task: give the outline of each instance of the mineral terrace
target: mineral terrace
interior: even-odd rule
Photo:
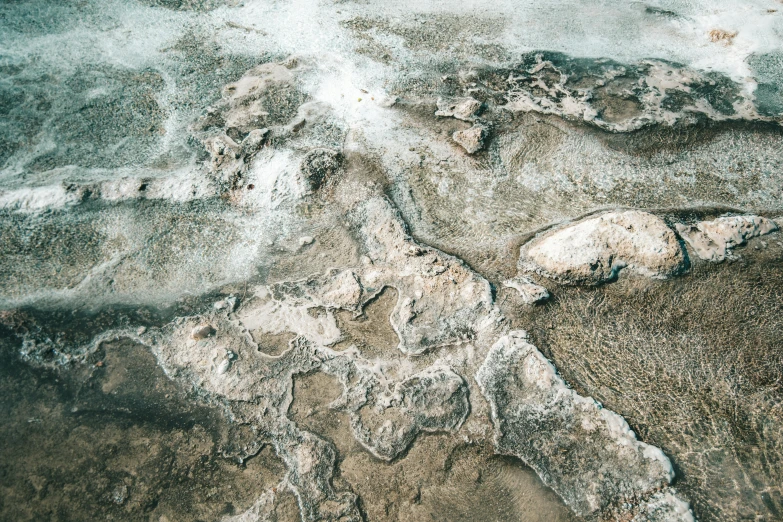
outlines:
[[[19,0],[0,7],[0,520],[293,522],[338,521],[770,522],[783,520],[783,6],[778,0],[468,2],[249,0]]]

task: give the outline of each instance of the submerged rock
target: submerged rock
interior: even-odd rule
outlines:
[[[452,117],[466,121],[472,121],[481,108],[482,103],[471,97],[463,97],[465,98],[448,99],[438,98],[437,105],[438,110],[435,113],[436,116],[447,117]]]
[[[495,429],[495,446],[499,453],[518,457],[534,469],[545,483],[554,489],[577,514],[584,516],[623,503],[634,505],[669,484],[674,476],[673,466],[660,449],[639,441],[621,416],[604,408],[592,398],[580,396],[566,385],[553,366],[536,347],[529,343],[524,332],[512,331],[494,344],[476,375],[476,380],[491,406],[492,421]],[[683,502],[672,495],[672,499],[660,502]]]
[[[533,304],[548,299],[550,295],[546,288],[543,287],[534,283],[528,278],[520,276],[502,282],[505,287],[514,289],[518,292],[522,300],[526,304]]]
[[[545,232],[521,247],[518,268],[522,271],[536,272],[547,277],[569,284],[597,284],[614,279],[622,269],[627,269],[650,278],[663,278],[680,273],[686,268],[685,256],[676,236],[661,219],[649,213],[634,210],[610,212]]]
[[[352,429],[358,441],[377,457],[386,460],[392,460],[408,448],[420,432],[456,431],[462,424],[470,411],[467,385],[461,377],[447,368],[430,368],[401,382],[395,387],[394,392],[385,397],[376,397],[376,406],[363,408],[351,416]]]
[[[699,258],[710,261],[719,262],[731,256],[731,251],[734,247],[743,245],[750,239],[778,230],[777,224],[772,220],[757,215],[749,215],[745,216],[731,216],[721,217],[711,221],[704,221],[691,225],[677,224],[676,228],[681,237],[693,248]]]
[[[475,125],[468,129],[455,132],[452,137],[454,141],[465,149],[468,154],[473,154],[483,148],[485,139],[487,135],[487,128],[481,125]]]

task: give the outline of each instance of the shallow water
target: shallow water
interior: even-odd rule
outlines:
[[[783,5],[774,0],[581,4],[577,2],[277,2],[261,0],[21,1],[0,6],[0,520],[471,520],[773,521],[783,519],[779,466],[783,450],[780,355],[783,240],[783,80],[779,71]],[[514,368],[494,368],[499,352]]]

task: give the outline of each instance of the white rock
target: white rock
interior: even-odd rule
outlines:
[[[472,154],[482,149],[484,145],[484,141],[486,137],[487,131],[485,127],[480,125],[475,125],[468,129],[455,132],[452,137],[455,142],[461,146],[470,154]]]
[[[673,489],[668,488],[657,493],[644,502],[640,505],[636,515],[630,522],[695,522],[695,518],[690,509],[689,503],[679,498]]]
[[[674,232],[659,218],[649,213],[638,211],[618,211],[587,218],[581,221],[543,233],[521,247],[518,267],[521,271],[536,272],[547,277],[569,284],[597,284],[614,279],[620,270],[627,269],[647,277],[664,278],[681,272],[685,267],[685,256]]]
[[[116,485],[112,493],[112,501],[116,504],[120,505],[124,503],[128,496],[128,488],[126,484]]]
[[[263,143],[269,131],[266,127],[262,129],[254,129],[244,138],[241,144],[243,152],[251,154],[254,153],[263,146]]]
[[[447,117],[452,117],[466,121],[471,121],[482,106],[481,102],[471,97],[463,97],[465,98],[447,99],[439,98],[436,103],[438,109],[435,113],[436,116]]]
[[[215,302],[213,306],[217,310],[226,310],[229,312],[233,312],[238,304],[238,299],[234,296],[230,296],[222,300]]]
[[[398,213],[386,199],[374,197],[359,205],[351,214],[351,220],[357,228],[357,234],[365,246],[365,253],[372,263],[359,274],[364,288],[394,287],[398,293],[398,299],[389,319],[399,338],[399,349],[406,354],[419,355],[433,348],[466,342],[480,335],[487,328],[485,321],[493,322],[496,312],[489,283],[482,277],[474,272],[459,259],[417,242],[410,236]]]
[[[314,242],[314,238],[310,236],[304,236],[300,238],[299,239],[299,244],[301,247],[312,244]]]
[[[518,457],[535,470],[545,484],[549,485],[580,516],[591,514],[623,501],[637,503],[639,499],[651,496],[674,479],[672,464],[660,449],[637,440],[635,434],[621,416],[604,408],[592,398],[580,396],[559,377],[554,367],[535,346],[529,343],[524,332],[512,331],[494,344],[476,375],[476,380],[490,405],[495,432],[495,448],[498,453]]]
[[[520,276],[502,282],[503,286],[517,290],[524,303],[531,304],[547,299],[550,297],[549,293],[546,288],[536,284],[526,277]]]
[[[223,374],[230,368],[231,362],[229,359],[223,359],[218,365],[216,368],[216,372],[219,376]]]
[[[710,261],[719,262],[731,256],[731,250],[735,247],[745,244],[748,240],[778,230],[777,224],[772,220],[756,215],[748,215],[744,216],[731,216],[721,217],[711,221],[704,221],[691,225],[677,224],[676,228],[681,237],[691,246],[699,258]]]

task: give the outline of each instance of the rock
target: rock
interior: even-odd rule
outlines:
[[[476,380],[490,405],[495,434],[494,440],[497,453],[518,457],[535,470],[544,483],[551,487],[577,515],[584,516],[624,502],[637,503],[670,483],[674,476],[673,466],[660,449],[639,441],[621,416],[604,408],[592,398],[580,396],[566,385],[550,362],[528,341],[525,332],[512,331],[494,344],[476,375]]]
[[[238,299],[234,296],[229,296],[224,299],[216,302],[213,305],[216,310],[225,310],[230,313],[234,311],[238,303]]]
[[[694,121],[694,115],[717,121],[739,119],[766,119],[752,104],[749,95],[730,82],[721,82],[721,88],[727,90],[717,98],[708,94],[718,86],[712,73],[662,60],[646,59],[635,62],[618,63],[600,59],[580,60],[567,59],[558,53],[543,52],[529,54],[515,69],[504,74],[506,78],[493,85],[493,92],[503,91],[507,102],[504,108],[513,112],[534,112],[540,114],[553,114],[563,118],[585,122],[611,132],[627,132],[641,129],[653,123],[667,126]],[[710,33],[710,37],[729,45],[736,33],[719,31]],[[632,83],[635,87],[631,90],[626,90],[623,96],[622,111],[618,111],[616,94]],[[733,104],[748,107],[741,110],[728,108]]]
[[[323,346],[329,346],[339,341],[341,336],[333,310],[341,309],[357,313],[363,304],[364,291],[358,277],[353,271],[331,270],[322,275],[316,275],[304,280],[277,283],[269,286],[262,286],[254,289],[252,301],[238,312],[238,317],[249,331],[259,329],[263,332],[276,335],[285,332],[291,332],[305,337]]]
[[[243,152],[243,147],[235,142],[232,138],[225,134],[221,134],[203,140],[205,148],[210,153],[210,170],[214,174],[224,183],[231,185],[235,184],[242,175],[246,167],[246,158],[250,157]]]
[[[307,122],[306,118],[299,117],[291,122],[286,128],[291,132],[296,133],[303,129]]]
[[[215,371],[219,375],[221,375],[225,373],[230,368],[231,362],[228,358],[226,358],[221,361],[217,366]]]
[[[233,139],[226,135],[219,135],[206,139],[204,143],[206,150],[210,153],[211,159],[211,165],[213,170],[218,170],[226,167],[241,158],[241,148]]]
[[[112,500],[115,504],[122,505],[126,500],[128,496],[128,488],[126,484],[116,485],[112,492]]]
[[[191,333],[191,337],[196,340],[204,339],[213,335],[217,332],[211,325],[207,324],[205,325],[200,325],[194,328]]]
[[[475,125],[468,129],[455,132],[452,137],[454,141],[465,149],[468,154],[472,154],[482,149],[484,145],[484,141],[487,135],[487,128],[481,125]]]
[[[300,170],[307,181],[312,191],[316,191],[329,182],[341,168],[342,161],[342,157],[340,153],[330,149],[318,148],[307,153],[300,166]]]
[[[420,355],[433,348],[469,342],[482,334],[496,319],[497,310],[493,301],[491,288],[486,280],[468,267],[459,259],[414,241],[398,213],[386,198],[374,197],[358,205],[350,214],[350,220],[356,228],[357,235],[365,246],[365,253],[371,261],[360,274],[363,287],[380,289],[387,286],[395,288],[398,293],[398,300],[391,314],[390,321],[400,340],[399,349],[408,355]]]
[[[268,99],[269,93],[286,89],[290,89],[293,82],[293,75],[289,69],[280,64],[269,63],[260,65],[249,70],[236,82],[226,85],[223,90],[224,103],[222,107],[226,130],[229,135],[244,135],[254,130],[265,127],[268,122],[273,101]]]
[[[314,238],[311,236],[302,236],[304,237],[300,237],[299,242],[300,247],[304,247],[304,246],[312,244],[314,242]]]
[[[518,268],[522,271],[534,272],[568,284],[597,284],[614,279],[623,268],[648,277],[662,279],[682,272],[686,267],[686,258],[674,232],[659,218],[649,213],[633,210],[610,212],[545,232],[521,247]]]
[[[322,305],[328,308],[342,309],[357,312],[361,307],[361,302],[363,291],[361,284],[357,275],[349,269],[341,272],[333,271],[333,277],[327,281],[317,289],[313,289],[313,294]]]
[[[276,136],[300,129],[305,120],[288,122],[308,97],[295,86],[294,75],[284,64],[266,63],[249,69],[238,81],[226,85],[223,90],[223,98],[214,105],[207,109],[206,114],[191,127],[196,137],[200,139],[211,156],[211,171],[222,183],[222,189],[235,190],[240,186],[253,158],[262,148],[271,130]]]
[[[438,109],[435,113],[436,116],[447,117],[452,117],[466,121],[472,121],[483,105],[481,102],[471,97],[463,97],[465,98],[447,99],[439,98],[436,103]]]
[[[526,277],[520,276],[502,282],[503,286],[517,290],[517,291],[525,304],[533,304],[548,299],[550,296],[546,288],[536,284]]]
[[[263,145],[265,139],[270,130],[265,128],[263,129],[254,129],[242,140],[242,149],[245,154],[253,154],[259,150]]]
[[[737,246],[744,245],[749,239],[770,233],[779,229],[775,221],[757,215],[748,215],[744,216],[731,216],[721,217],[711,221],[703,221],[693,225],[677,224],[676,228],[681,237],[691,246],[699,258],[714,262],[720,262],[731,256],[731,250]]]

